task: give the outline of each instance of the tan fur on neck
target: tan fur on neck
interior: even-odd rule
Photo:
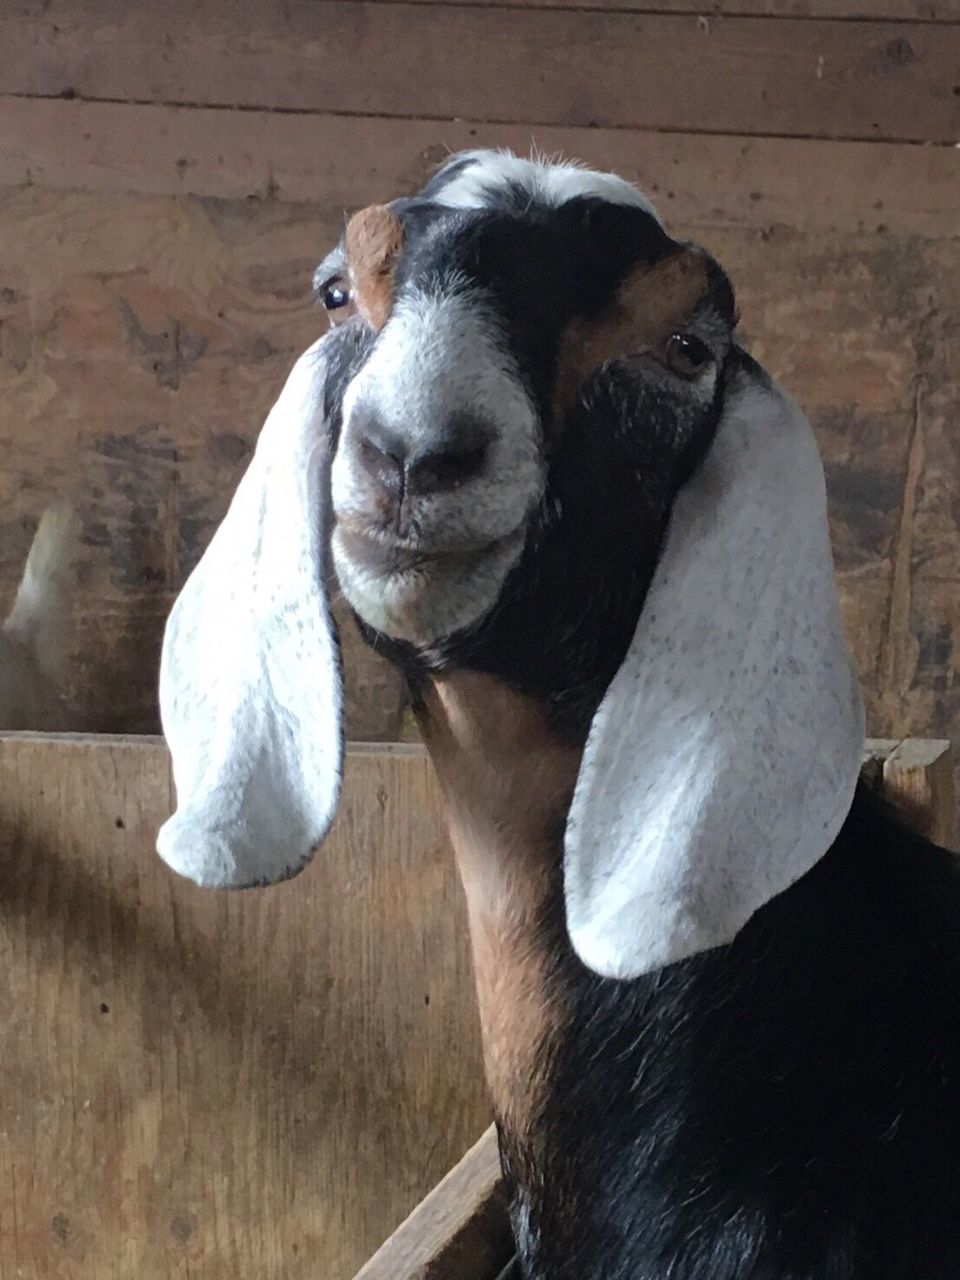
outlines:
[[[499,1119],[514,1131],[527,1128],[537,1102],[553,1044],[569,1015],[556,976],[555,929],[562,926],[562,832],[579,765],[580,751],[556,740],[539,705],[487,675],[459,671],[437,677],[427,695],[420,723],[441,783],[449,827],[467,899],[487,1075]]]

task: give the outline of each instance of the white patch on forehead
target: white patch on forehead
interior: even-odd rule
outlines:
[[[519,157],[507,151],[478,150],[464,154],[454,160],[466,161],[465,167],[438,189],[433,197],[437,203],[451,208],[480,209],[488,206],[496,193],[515,186],[528,192],[532,202],[557,207],[577,197],[595,197],[617,204],[637,206],[661,222],[654,205],[642,191],[618,176],[587,169],[574,162]]]

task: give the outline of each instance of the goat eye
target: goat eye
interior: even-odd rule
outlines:
[[[700,339],[690,334],[676,333],[669,338],[665,350],[666,362],[671,370],[684,378],[691,378],[699,374],[712,359],[712,354],[708,346]]]
[[[350,290],[341,279],[333,279],[323,286],[320,291],[320,299],[323,306],[329,315],[333,323],[339,323],[346,319],[352,312],[352,300]]]

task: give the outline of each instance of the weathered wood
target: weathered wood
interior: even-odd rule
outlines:
[[[71,197],[30,189],[0,192],[0,499],[4,521],[0,543],[0,610],[12,599],[37,519],[49,502],[65,491],[74,494],[82,517],[80,584],[70,625],[74,708],[86,728],[115,731],[157,730],[157,671],[162,630],[170,605],[222,517],[250,456],[259,429],[295,358],[326,326],[311,300],[311,268],[340,231],[340,218],[309,208],[265,204]],[[352,737],[395,739],[405,696],[400,676],[362,643],[344,607],[338,605],[348,679],[348,728]]]
[[[491,1126],[476,1144],[419,1205],[359,1272],[354,1280],[495,1280],[511,1257],[513,1245],[509,1224],[495,1128]]]
[[[565,154],[639,182],[651,193],[667,218],[692,227],[737,226],[762,229],[778,224],[800,231],[893,232],[950,239],[960,238],[960,152],[953,148],[781,138],[744,138],[635,130],[540,127],[505,125],[250,111],[239,113],[212,109],[0,97],[0,185],[37,185],[66,190],[313,202],[330,218],[418,186],[450,152],[483,145],[529,152],[532,141],[547,154]]]
[[[459,884],[443,833],[432,773],[422,751],[354,749],[348,761],[343,809],[320,858],[294,882],[263,891],[206,893],[175,877],[152,852],[156,828],[171,807],[167,752],[156,740],[0,737],[0,1275],[38,1280],[170,1280],[189,1275],[207,1280],[346,1280],[489,1124]]]
[[[950,742],[941,740],[909,739],[903,741],[883,740],[868,744],[870,757],[879,767],[879,786],[886,798],[898,807],[919,831],[942,846],[953,849],[957,848],[957,812],[953,754]]]
[[[342,228],[342,205],[79,194],[30,188],[0,192],[0,497],[5,521],[0,542],[0,609],[12,596],[39,512],[63,489],[74,488],[84,523],[81,584],[73,626],[77,695],[90,727],[129,730],[156,726],[156,663],[162,625],[170,603],[225,510],[265,414],[296,354],[314,339],[321,323],[310,299],[310,270]],[[952,734],[960,706],[960,534],[955,516],[960,470],[953,335],[960,320],[960,259],[954,242],[843,231],[825,232],[672,222],[675,231],[702,239],[727,267],[738,288],[745,341],[810,412],[826,462],[836,558],[844,606],[874,731]],[[403,697],[398,677],[361,645],[350,622],[344,627],[350,691],[350,735],[393,739],[400,733]],[[337,195],[381,195],[399,189],[392,171],[390,187],[369,175],[342,180]],[[908,477],[915,497],[907,524],[901,514]],[[894,562],[899,556],[898,605],[893,609]]]
[[[200,891],[169,872],[152,852],[156,830],[173,803],[167,753],[156,739],[0,735],[0,1115],[0,1274],[64,1280],[172,1280],[186,1269],[208,1280],[254,1275],[269,1280],[349,1276],[427,1192],[488,1122],[462,900],[442,827],[435,783],[423,750],[412,747],[350,749],[343,806],[332,835],[313,866],[287,885],[235,894]],[[489,1275],[504,1261],[502,1204],[490,1139],[390,1248],[363,1280],[440,1277],[427,1258],[456,1260],[458,1280],[482,1276],[479,1238],[491,1244]],[[939,744],[898,743],[871,751],[928,777],[911,800],[938,810],[945,774]],[[383,1259],[400,1256],[409,1270],[383,1270]]]
[[[494,23],[484,9],[434,5],[262,0],[174,0],[162,6],[118,6],[111,0],[50,0],[42,5],[0,12],[0,93],[384,115],[589,126],[630,126],[676,130],[954,143],[960,131],[960,97],[953,93],[960,61],[960,26],[950,24],[729,18],[711,23],[690,15],[499,8]]]
[[[900,22],[960,22],[960,0],[707,0],[699,5],[693,0],[513,0],[505,6],[504,0],[459,0],[467,5],[525,8],[556,8],[631,11],[641,13],[676,13],[711,19],[738,16],[778,17],[782,18],[867,19]],[[450,0],[413,0],[420,3],[448,3]],[[315,3],[324,3],[330,0],[311,0]]]
[[[917,830],[943,847],[958,849],[954,751],[950,742],[945,740],[911,738],[907,739],[871,739],[866,743],[864,773],[885,797],[900,810]]]

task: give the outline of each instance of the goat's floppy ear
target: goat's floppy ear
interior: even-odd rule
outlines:
[[[823,472],[811,428],[802,413],[756,366],[748,365],[734,377],[716,435],[702,463],[675,499],[659,562],[632,643],[593,720],[565,833],[565,888],[568,926],[574,947],[587,966],[609,977],[634,977],[730,941],[758,908],[809,870],[831,845],[849,809],[862,757],[863,712],[842,629],[830,552]]]
[[[321,340],[299,359],[264,426],[253,459],[214,538],[177,599],[167,625],[161,665],[160,700],[164,732],[171,751],[178,809],[159,832],[158,851],[171,868],[203,885],[242,887],[285,879],[301,869],[329,828],[340,794],[342,758],[342,688],[338,646],[325,589],[331,444],[323,417],[325,363]]]

